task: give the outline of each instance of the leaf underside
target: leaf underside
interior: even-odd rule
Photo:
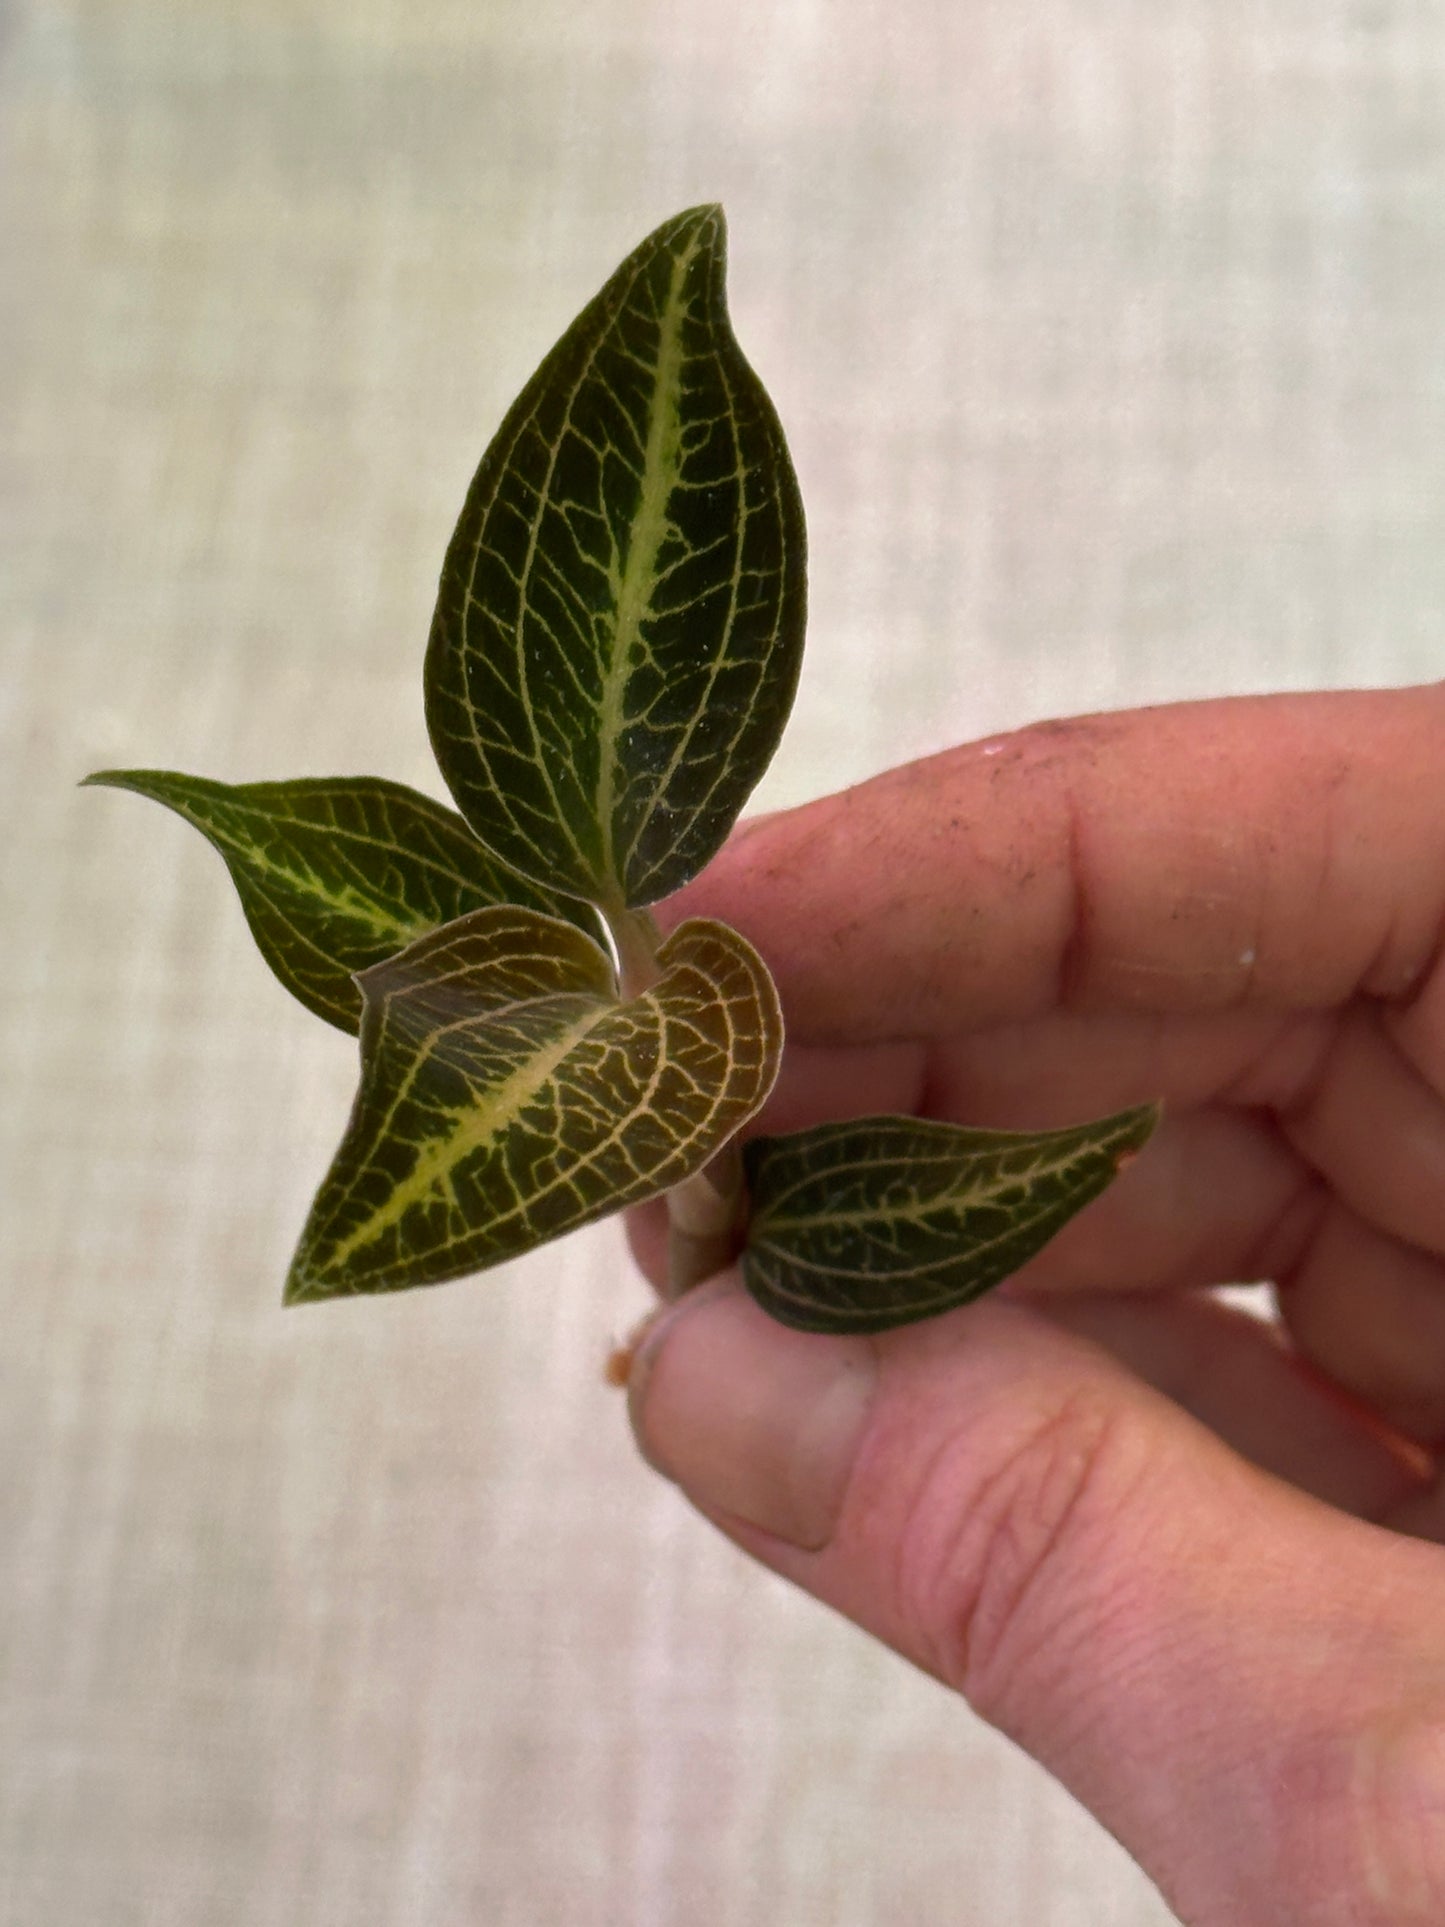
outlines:
[[[869,1117],[780,1137],[756,1139],[743,1148],[754,1208],[742,1261],[743,1281],[759,1305],[784,1324],[819,1333],[872,1333],[923,1319],[978,1297],[1033,1257],[1076,1212],[1106,1188],[1122,1165],[1143,1146],[1158,1120],[1157,1106],[1144,1106],[1074,1128],[1037,1133],[991,1132],[902,1117]]]
[[[693,208],[657,229],[622,265],[539,366],[482,459],[445,561],[426,663],[427,718],[438,763],[461,810],[485,843],[515,869],[613,910],[648,905],[689,881],[718,849],[776,747],[797,683],[804,629],[804,527],[801,500],[773,405],[736,344],[726,312],[724,223],[720,207]]]
[[[115,769],[89,776],[85,782],[135,791],[171,808],[210,840],[228,866],[257,945],[275,975],[309,1010],[355,1035],[363,1003],[353,978],[441,925],[483,906],[514,903],[593,926],[592,915],[573,899],[555,897],[507,871],[489,854],[458,814],[407,786],[376,778],[329,778],[231,785],[175,772]]]
[[[287,1282],[287,1302],[437,1283],[496,1264],[625,1206],[648,1199],[697,1172],[758,1108],[773,1083],[781,1047],[781,1021],[772,982],[750,946],[723,925],[697,920],[681,924],[660,948],[661,981],[630,1003],[617,1001],[612,966],[597,945],[573,927],[522,910],[485,910],[463,918],[365,974],[361,1085],[347,1133],[313,1206]]]

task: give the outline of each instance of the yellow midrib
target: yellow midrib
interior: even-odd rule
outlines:
[[[440,1189],[450,1189],[450,1174],[459,1162],[503,1134],[535,1097],[560,1063],[612,1009],[611,1003],[599,1002],[597,1008],[570,1026],[551,1043],[511,1074],[485,1101],[454,1114],[452,1129],[442,1138],[429,1141],[406,1178],[392,1189],[383,1205],[333,1250],[327,1268],[343,1265],[356,1252],[395,1227],[405,1214]]]
[[[668,523],[667,507],[678,471],[680,425],[678,391],[682,362],[682,284],[697,249],[696,242],[673,263],[668,295],[661,318],[657,358],[656,401],[649,420],[640,502],[619,584],[611,656],[603,686],[600,719],[598,819],[601,827],[605,881],[619,887],[612,818],[616,801],[616,746],[624,722],[624,702],[633,651],[655,586],[656,564]]]

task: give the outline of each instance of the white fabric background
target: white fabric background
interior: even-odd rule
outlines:
[[[635,1462],[601,1360],[645,1300],[609,1227],[467,1286],[282,1315],[278,1283],[350,1100],[354,1047],[292,1006],[256,960],[220,864],[193,833],[140,800],[72,787],[92,766],[165,764],[233,779],[375,769],[431,788],[418,674],[437,568],[467,477],[509,398],[570,315],[656,220],[705,197],[728,205],[736,326],[786,420],[811,515],[812,648],[794,723],[759,801],[794,801],[921,751],[1047,713],[1222,691],[1431,678],[1445,665],[1445,11],[1416,0],[505,0],[13,0],[0,15],[0,721],[5,808],[0,1150],[0,1919],[10,1927],[550,1927],[1145,1926],[1168,1916],[1120,1851],[1027,1761],[906,1667],[741,1561]]]

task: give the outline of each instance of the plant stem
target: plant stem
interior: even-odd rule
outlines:
[[[616,955],[621,995],[629,1000],[643,994],[657,983],[662,973],[656,956],[660,937],[655,921],[648,911],[603,910]]]
[[[668,1274],[665,1296],[673,1301],[730,1263],[741,1245],[745,1199],[741,1155],[736,1139],[726,1144],[703,1170],[666,1194],[669,1217]]]
[[[669,1217],[668,1272],[665,1296],[672,1301],[732,1261],[740,1245],[745,1203],[741,1155],[736,1140],[724,1145],[706,1167],[665,1194]],[[643,994],[660,980],[662,972],[656,955],[660,938],[654,918],[646,911],[619,909],[604,912],[618,962],[620,995],[629,1000]]]

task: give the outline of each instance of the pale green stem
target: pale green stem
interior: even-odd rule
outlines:
[[[736,1257],[741,1241],[745,1198],[740,1150],[736,1139],[727,1142],[703,1170],[667,1193],[669,1225],[667,1298],[674,1299],[714,1275]]]

